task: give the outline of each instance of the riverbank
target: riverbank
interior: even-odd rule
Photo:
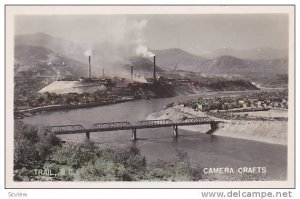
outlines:
[[[102,102],[90,103],[71,105],[50,105],[38,107],[35,107],[26,109],[16,110],[15,113],[15,117],[17,117],[17,119],[28,116],[31,116],[26,114],[33,114],[41,112],[50,111],[68,110],[73,109],[87,108],[100,106],[104,106],[114,104],[127,102],[136,100],[133,98],[127,98],[129,99],[124,99],[116,100],[112,102]]]
[[[219,124],[219,128],[213,133],[216,135],[230,137],[249,140],[282,145],[287,145],[287,141],[288,121],[258,121],[236,120],[222,120],[224,123]],[[203,112],[199,111],[195,111],[190,108],[177,105],[177,106],[167,108],[155,113],[150,114],[147,118],[148,120],[155,119],[170,119],[175,121],[183,118],[181,117],[207,117],[208,115]],[[201,133],[205,133],[210,129],[210,125],[202,125],[198,126],[189,126],[179,127],[182,129]],[[275,111],[272,115],[276,114]],[[219,120],[218,118],[213,118]],[[208,116],[212,118],[212,116]]]
[[[74,81],[82,86],[74,86],[72,81],[57,81],[51,84],[51,89],[46,90],[42,89],[39,95],[31,96],[16,96],[14,101],[15,115],[15,119],[21,119],[32,114],[48,111],[54,111],[83,108],[108,105],[142,99],[151,99],[170,98],[182,95],[186,95],[197,94],[210,91],[213,92],[218,91],[248,91],[259,90],[249,82],[241,80],[218,80],[210,85],[199,85],[195,82],[193,83],[189,81],[185,83],[178,82],[175,84],[162,79],[161,79],[156,82],[150,83],[125,83],[121,86],[111,86],[91,92],[83,92],[82,88],[86,87],[86,90],[94,84],[88,83],[84,87],[81,82]],[[68,93],[64,92],[59,92],[65,89],[65,87],[74,87],[75,90],[71,89]],[[241,86],[237,87],[238,82]]]

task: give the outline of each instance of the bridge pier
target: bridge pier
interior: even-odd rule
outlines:
[[[134,141],[135,141],[137,137],[136,138],[136,133],[137,129],[133,128],[132,131],[132,135],[131,139]]]
[[[86,139],[89,140],[90,138],[90,132],[86,132]]]
[[[210,123],[210,125],[211,129],[207,132],[207,134],[211,134],[216,130],[218,129],[218,123]]]
[[[178,137],[178,126],[173,126],[173,137]]]
[[[214,130],[218,129],[218,123],[211,123],[210,125],[212,130]]]

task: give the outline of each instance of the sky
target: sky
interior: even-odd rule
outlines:
[[[288,15],[282,14],[213,14],[181,15],[175,15],[45,15],[41,16],[37,15],[24,15],[15,17],[15,34],[27,34],[41,32],[57,37],[60,37],[78,43],[92,44],[97,43],[110,42],[133,45],[136,44],[146,46],[150,49],[158,49],[179,48],[198,55],[206,54],[221,48],[227,48],[239,50],[253,49],[259,47],[270,47],[278,49],[288,49]]]

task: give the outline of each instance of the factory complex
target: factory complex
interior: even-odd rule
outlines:
[[[153,78],[146,78],[147,82],[142,83],[139,81],[135,81],[136,77],[134,77],[134,66],[131,66],[131,79],[127,79],[122,77],[113,77],[115,78],[105,76],[104,70],[103,68],[103,73],[102,77],[98,78],[92,77],[92,73],[91,56],[89,56],[88,77],[82,77],[77,80],[67,79],[60,79],[53,82],[40,90],[39,93],[47,93],[45,92],[59,94],[76,93],[80,94],[85,93],[93,93],[97,91],[102,91],[112,87],[125,87],[133,85],[135,86],[139,84],[152,84],[156,82],[157,78],[156,70],[155,55],[153,58]]]

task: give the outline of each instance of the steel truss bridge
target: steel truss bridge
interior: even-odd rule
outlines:
[[[222,122],[218,120],[214,120],[208,117],[198,117],[196,118],[188,118],[176,121],[173,121],[168,119],[158,120],[147,120],[139,121],[133,124],[127,121],[121,122],[96,123],[89,128],[85,128],[81,125],[77,124],[73,125],[66,125],[52,126],[46,127],[46,130],[53,133],[57,135],[62,134],[69,134],[86,133],[87,139],[90,139],[90,133],[93,132],[114,131],[121,130],[132,130],[132,140],[136,140],[137,129],[157,128],[166,127],[173,127],[173,136],[178,138],[178,126],[201,125],[208,124],[212,127],[207,133],[211,134],[218,128],[218,124]]]

